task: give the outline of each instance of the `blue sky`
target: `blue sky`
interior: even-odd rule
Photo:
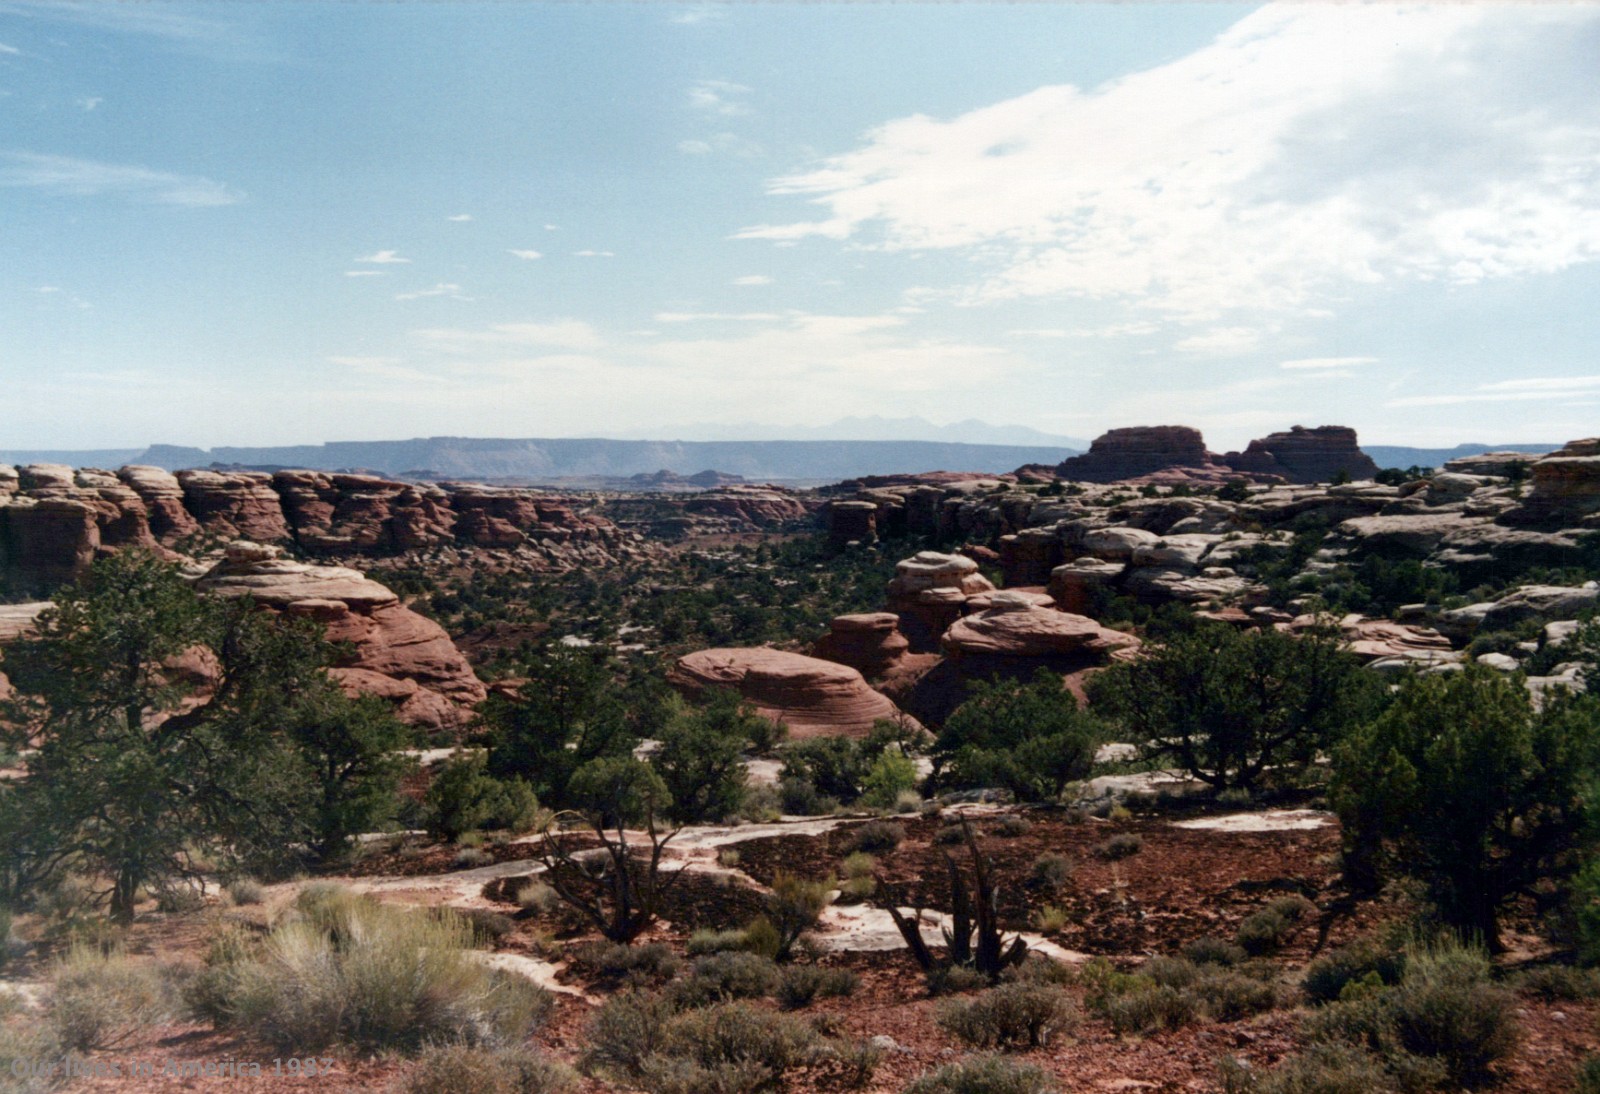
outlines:
[[[810,426],[853,415],[1006,422],[1084,437],[1124,424],[1191,423],[1219,450],[1291,424],[1353,424],[1370,443],[1558,441],[1600,432],[1600,179],[1600,5],[1238,6],[1216,4],[0,3],[0,448],[307,443],[420,436],[684,435],[689,423]]]

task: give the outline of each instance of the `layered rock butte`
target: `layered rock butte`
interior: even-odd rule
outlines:
[[[1354,480],[1373,478],[1379,468],[1360,450],[1354,429],[1340,426],[1323,426],[1309,429],[1299,425],[1250,442],[1245,451],[1218,455],[1207,450],[1199,430],[1183,426],[1115,428],[1094,440],[1088,453],[1067,459],[1055,468],[1061,479],[1101,483],[1124,481],[1181,481],[1212,482],[1241,477],[1293,483],[1330,482],[1344,474]]]

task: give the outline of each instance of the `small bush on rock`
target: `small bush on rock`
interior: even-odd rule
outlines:
[[[1103,841],[1094,848],[1094,853],[1100,857],[1115,861],[1130,857],[1142,851],[1143,841],[1139,835],[1131,833],[1122,833]]]
[[[851,838],[850,847],[852,851],[879,852],[893,850],[904,840],[906,832],[904,826],[896,822],[886,821],[870,821],[856,828]]]
[[[1058,853],[1048,852],[1038,856],[1033,862],[1029,876],[1029,883],[1040,890],[1051,893],[1059,893],[1070,881],[1074,868],[1072,861],[1066,856]]]

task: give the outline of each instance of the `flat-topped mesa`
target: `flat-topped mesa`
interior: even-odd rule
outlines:
[[[1202,434],[1196,429],[1185,426],[1142,426],[1112,429],[1094,440],[1087,453],[1067,459],[1057,466],[1056,473],[1063,479],[1106,484],[1176,468],[1217,469],[1212,454],[1206,450]]]
[[[355,569],[290,561],[277,546],[238,541],[226,547],[224,558],[196,583],[199,591],[225,597],[251,596],[262,608],[321,622],[330,641],[350,644],[351,654],[329,671],[349,693],[377,695],[393,704],[403,721],[430,729],[458,729],[471,720],[472,708],[486,697],[486,690],[441,626],[403,606],[395,593]]]
[[[1379,470],[1375,462],[1359,448],[1355,429],[1341,426],[1323,426],[1308,428],[1296,425],[1286,432],[1276,432],[1251,441],[1243,453],[1230,452],[1221,457],[1221,462],[1238,471],[1264,475],[1279,475],[1291,483],[1305,484],[1334,481],[1344,475],[1353,480],[1370,480]]]
[[[844,664],[767,648],[726,648],[699,651],[682,657],[668,673],[668,682],[692,699],[713,688],[734,689],[764,716],[788,726],[792,740],[826,736],[867,737],[877,719],[897,720],[905,717],[890,699],[869,687],[859,671]]]

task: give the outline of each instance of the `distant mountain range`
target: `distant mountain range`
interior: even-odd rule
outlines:
[[[1540,443],[1491,445],[1468,443],[1447,449],[1421,448],[1401,446],[1361,445],[1362,449],[1382,468],[1405,469],[1414,466],[1439,467],[1451,459],[1493,451],[1513,451],[1540,454],[1561,449],[1561,444]]]
[[[125,464],[145,464],[176,470],[221,464],[260,468],[300,468],[331,471],[360,469],[396,476],[471,479],[550,480],[616,478],[667,471],[686,476],[713,469],[754,481],[833,481],[861,476],[943,470],[1003,473],[1029,463],[1052,465],[1087,448],[1088,442],[1014,426],[991,426],[976,420],[935,427],[921,419],[847,418],[827,426],[788,430],[795,433],[822,434],[782,440],[744,439],[669,440],[585,438],[493,439],[442,437],[392,441],[333,442],[313,446],[196,448],[158,444],[145,449],[62,450],[0,450],[0,464],[54,463],[115,469]],[[1549,443],[1487,445],[1469,443],[1449,448],[1367,445],[1362,447],[1380,467],[1440,466],[1451,459],[1500,449],[1544,454],[1561,446]],[[993,441],[884,436],[928,430],[968,438],[993,437]],[[694,429],[744,431],[743,426],[703,426]],[[847,434],[876,432],[879,437],[852,437]]]
[[[132,460],[173,470],[219,464],[258,468],[361,469],[399,476],[450,479],[514,479],[541,481],[575,478],[622,478],[664,470],[687,476],[710,469],[755,481],[832,481],[864,475],[939,470],[1003,473],[1026,463],[1056,463],[1077,451],[1066,447],[961,444],[921,441],[667,441],[600,439],[488,439],[440,437],[402,441],[334,442],[316,446],[188,448],[154,445]]]
[[[871,441],[932,441],[962,444],[1069,448],[1082,451],[1088,448],[1090,440],[1053,434],[1022,425],[993,425],[975,418],[939,426],[919,417],[891,418],[876,416],[852,416],[821,426],[781,426],[750,423],[693,423],[616,433],[619,439],[655,440],[665,437],[687,441],[755,441],[782,440]]]

